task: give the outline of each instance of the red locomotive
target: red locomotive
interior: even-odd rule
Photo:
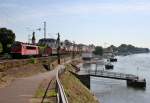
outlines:
[[[57,55],[57,50],[56,46],[51,46],[47,45],[41,46],[43,45],[37,45],[39,46],[35,45],[26,43],[19,42],[15,42],[12,46],[11,48],[11,52],[10,52],[13,58],[27,57],[30,56],[46,56]],[[61,52],[62,54],[62,50],[61,48]]]
[[[10,52],[13,57],[26,56],[38,56],[39,54],[39,47],[35,45],[28,44],[19,42],[15,42],[11,48],[11,52]]]

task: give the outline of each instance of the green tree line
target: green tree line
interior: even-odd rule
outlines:
[[[15,36],[16,37],[14,32],[10,29],[4,28],[0,28],[0,51],[2,51],[2,53],[8,53],[12,44],[13,44],[15,40]]]

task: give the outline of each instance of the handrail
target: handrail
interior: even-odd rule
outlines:
[[[63,87],[59,79],[59,71],[63,72],[61,71],[62,69],[61,68],[59,69],[57,69],[56,80],[56,84],[57,88],[56,86],[57,92],[57,103],[68,103],[68,100]]]
[[[47,94],[49,88],[52,81],[51,79],[47,87],[43,97],[42,98],[42,99],[41,103],[44,103],[44,99],[46,98],[46,94]]]

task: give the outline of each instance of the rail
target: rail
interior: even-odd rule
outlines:
[[[56,86],[57,92],[57,103],[68,103],[68,100],[63,87],[59,79],[59,73],[61,73],[65,70],[61,68],[59,69],[57,69],[56,80],[56,84],[57,88]]]

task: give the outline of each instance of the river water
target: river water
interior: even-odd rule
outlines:
[[[114,63],[114,69],[109,71],[125,73],[133,74],[137,75],[146,79],[147,84],[146,85],[146,90],[140,89],[129,87],[127,87],[126,82],[127,81],[121,80],[117,80],[104,78],[96,77],[91,77],[91,89],[92,91],[96,96],[99,99],[100,103],[150,103],[150,56],[149,52],[148,54],[137,54],[126,56],[117,56],[118,62]],[[83,67],[83,68],[87,69],[95,69],[95,64],[89,65],[84,64]],[[103,69],[104,66],[100,65],[98,65],[98,69]]]

